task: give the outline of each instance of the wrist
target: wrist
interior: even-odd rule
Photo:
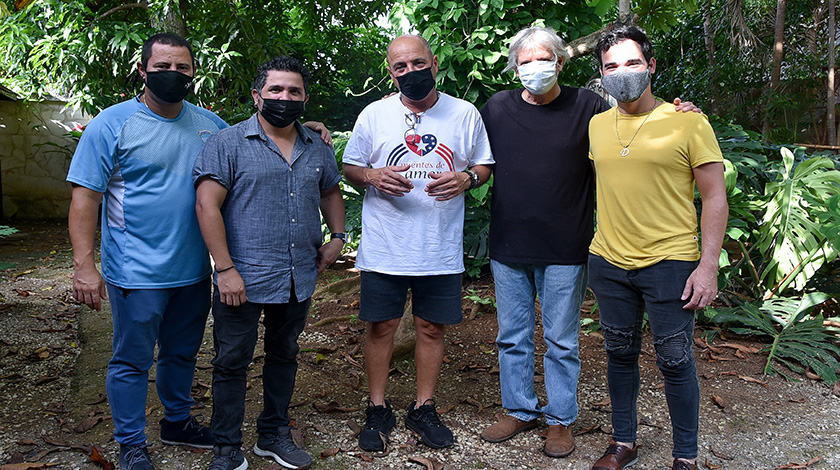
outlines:
[[[235,266],[236,265],[232,264],[231,265],[222,269],[216,269],[217,273],[220,274],[228,271],[235,270]]]

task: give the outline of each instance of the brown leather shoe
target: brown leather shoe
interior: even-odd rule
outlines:
[[[535,428],[539,424],[537,420],[527,421],[523,421],[508,415],[503,415],[501,419],[484,430],[480,435],[483,440],[493,443],[497,443],[505,441],[511,438],[520,432],[526,431]]]
[[[614,440],[610,440],[610,444],[602,457],[593,465],[592,470],[621,470],[634,464],[637,462],[637,446],[631,449],[625,446],[617,444]]]
[[[683,460],[678,459],[674,459],[672,470],[698,470],[698,466],[696,464],[692,464]]]
[[[573,436],[569,427],[561,425],[550,425],[548,430],[547,437],[544,448],[544,453],[551,457],[566,457],[574,451],[575,447]]]

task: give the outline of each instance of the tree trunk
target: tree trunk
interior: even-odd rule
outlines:
[[[703,25],[705,42],[709,67],[711,71],[710,84],[710,100],[709,105],[710,109],[710,113],[714,115],[718,114],[717,110],[717,106],[719,94],[718,87],[718,76],[715,57],[715,28],[712,23],[711,6],[713,0],[706,0],[704,7],[704,20]]]
[[[828,0],[829,17],[828,28],[828,69],[827,92],[827,122],[826,127],[828,139],[828,145],[833,146],[837,145],[837,134],[835,131],[836,112],[835,93],[836,88],[835,75],[835,39],[836,35],[835,0]]]
[[[777,91],[780,80],[780,74],[784,48],[785,13],[786,7],[786,0],[778,0],[776,18],[774,32],[774,40],[773,55],[769,91]],[[770,123],[771,115],[769,101],[766,105],[764,122],[762,129],[762,134],[765,138],[770,129]],[[771,97],[771,93],[768,93],[768,97]]]
[[[176,0],[168,0],[160,13],[151,15],[150,21],[151,27],[160,32],[168,32],[177,34],[185,39],[188,33],[185,19],[185,15],[188,5],[186,0],[180,2]]]

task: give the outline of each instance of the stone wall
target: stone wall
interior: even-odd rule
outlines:
[[[76,142],[65,135],[77,125],[86,125],[90,118],[79,111],[69,108],[65,110],[65,103],[57,101],[34,102],[20,100],[16,101],[0,101],[0,170],[2,174],[2,194],[3,214],[5,218],[42,218],[67,217],[71,192],[70,185],[65,179]]]

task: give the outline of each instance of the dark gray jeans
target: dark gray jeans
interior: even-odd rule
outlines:
[[[311,298],[299,303],[295,298],[286,304],[259,304],[248,302],[235,308],[221,303],[218,288],[214,288],[213,302],[214,332],[214,344],[216,356],[213,360],[213,407],[211,430],[219,447],[241,447],[243,437],[241,429],[244,417],[248,366],[252,361],[258,334],[258,326],[261,313],[264,313],[265,333],[264,337],[265,361],[263,368],[263,410],[257,421],[257,430],[260,435],[277,434],[277,427],[289,425],[288,407],[294,390],[297,367],[298,337],[304,328]]]
[[[648,267],[628,271],[612,265],[600,256],[589,255],[589,284],[597,299],[600,313],[600,319],[608,360],[607,376],[612,409],[613,440],[624,442],[635,442],[637,430],[637,414],[636,405],[640,385],[639,366],[638,362],[641,349],[643,316],[646,309],[657,357],[657,365],[664,377],[666,398],[673,430],[673,457],[688,459],[698,457],[699,386],[693,350],[694,311],[681,308],[688,302],[680,299],[686,280],[697,266],[696,262],[665,260]]]

